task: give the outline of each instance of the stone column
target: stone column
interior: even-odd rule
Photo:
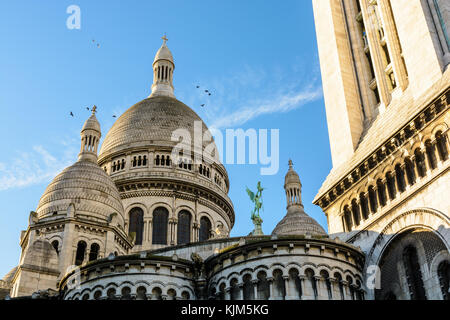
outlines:
[[[238,300],[243,300],[243,283],[239,283],[241,284],[238,284],[239,292]]]
[[[340,300],[341,298],[340,293],[338,280],[334,278],[330,278],[330,282],[332,294],[332,299],[335,300]]]
[[[269,300],[274,300],[274,293],[273,282],[274,278],[270,277],[268,278],[267,279],[267,280],[269,284],[269,289],[270,295]]]
[[[289,283],[289,276],[283,276],[283,277],[285,284],[285,295],[284,299],[287,300],[293,300],[292,296],[291,295],[291,289]]]
[[[225,289],[225,300],[229,300],[227,301],[231,300],[230,292],[231,288],[232,287],[228,287],[226,288]]]
[[[303,275],[299,275],[300,285],[299,291],[300,299],[304,299],[305,291],[305,281],[306,277]]]
[[[258,297],[258,280],[252,280],[251,282],[253,286],[254,294],[254,300],[259,300]]]

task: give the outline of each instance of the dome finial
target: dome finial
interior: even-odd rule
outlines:
[[[161,38],[163,41],[163,45],[166,45],[167,40],[168,42],[168,37],[167,39],[166,34],[163,34],[165,35]]]
[[[95,114],[97,109],[97,107],[95,104],[92,108],[92,114]]]
[[[289,165],[289,170],[293,170],[293,163],[291,159],[290,158],[288,163]]]

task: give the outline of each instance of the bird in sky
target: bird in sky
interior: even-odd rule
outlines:
[[[204,107],[205,105],[206,104],[201,104],[201,107]]]
[[[211,93],[208,93],[209,96],[211,96]]]
[[[210,91],[206,90],[204,91],[207,93]]]
[[[86,107],[87,110],[90,110],[89,107]]]
[[[116,118],[116,115],[111,116],[114,118]]]
[[[71,111],[70,114],[73,118],[74,116],[74,115]]]
[[[199,84],[198,86],[197,84],[196,88],[200,88]]]

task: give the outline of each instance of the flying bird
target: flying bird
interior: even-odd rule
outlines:
[[[114,118],[116,118],[116,115],[111,116]]]
[[[73,118],[74,116],[74,115],[71,111],[70,114]]]
[[[200,88],[199,84],[198,86],[197,84],[196,88]]]
[[[206,104],[201,104],[201,107],[204,107],[205,105]]]
[[[90,110],[89,107],[86,107],[87,110]]]
[[[209,96],[211,96],[211,93],[208,93]]]
[[[206,90],[205,90],[206,93],[210,91]]]

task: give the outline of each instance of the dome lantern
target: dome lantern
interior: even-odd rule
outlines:
[[[96,163],[97,161],[97,150],[101,136],[100,125],[95,115],[97,106],[96,108],[95,104],[92,109],[92,114],[86,121],[80,133],[81,135],[81,146],[79,156],[78,155],[79,160],[87,160]]]
[[[163,35],[163,44],[157,52],[153,64],[153,77],[152,92],[150,97],[159,96],[167,96],[175,98],[174,94],[173,79],[173,74],[175,66],[172,54],[168,47],[166,43],[168,39]]]

